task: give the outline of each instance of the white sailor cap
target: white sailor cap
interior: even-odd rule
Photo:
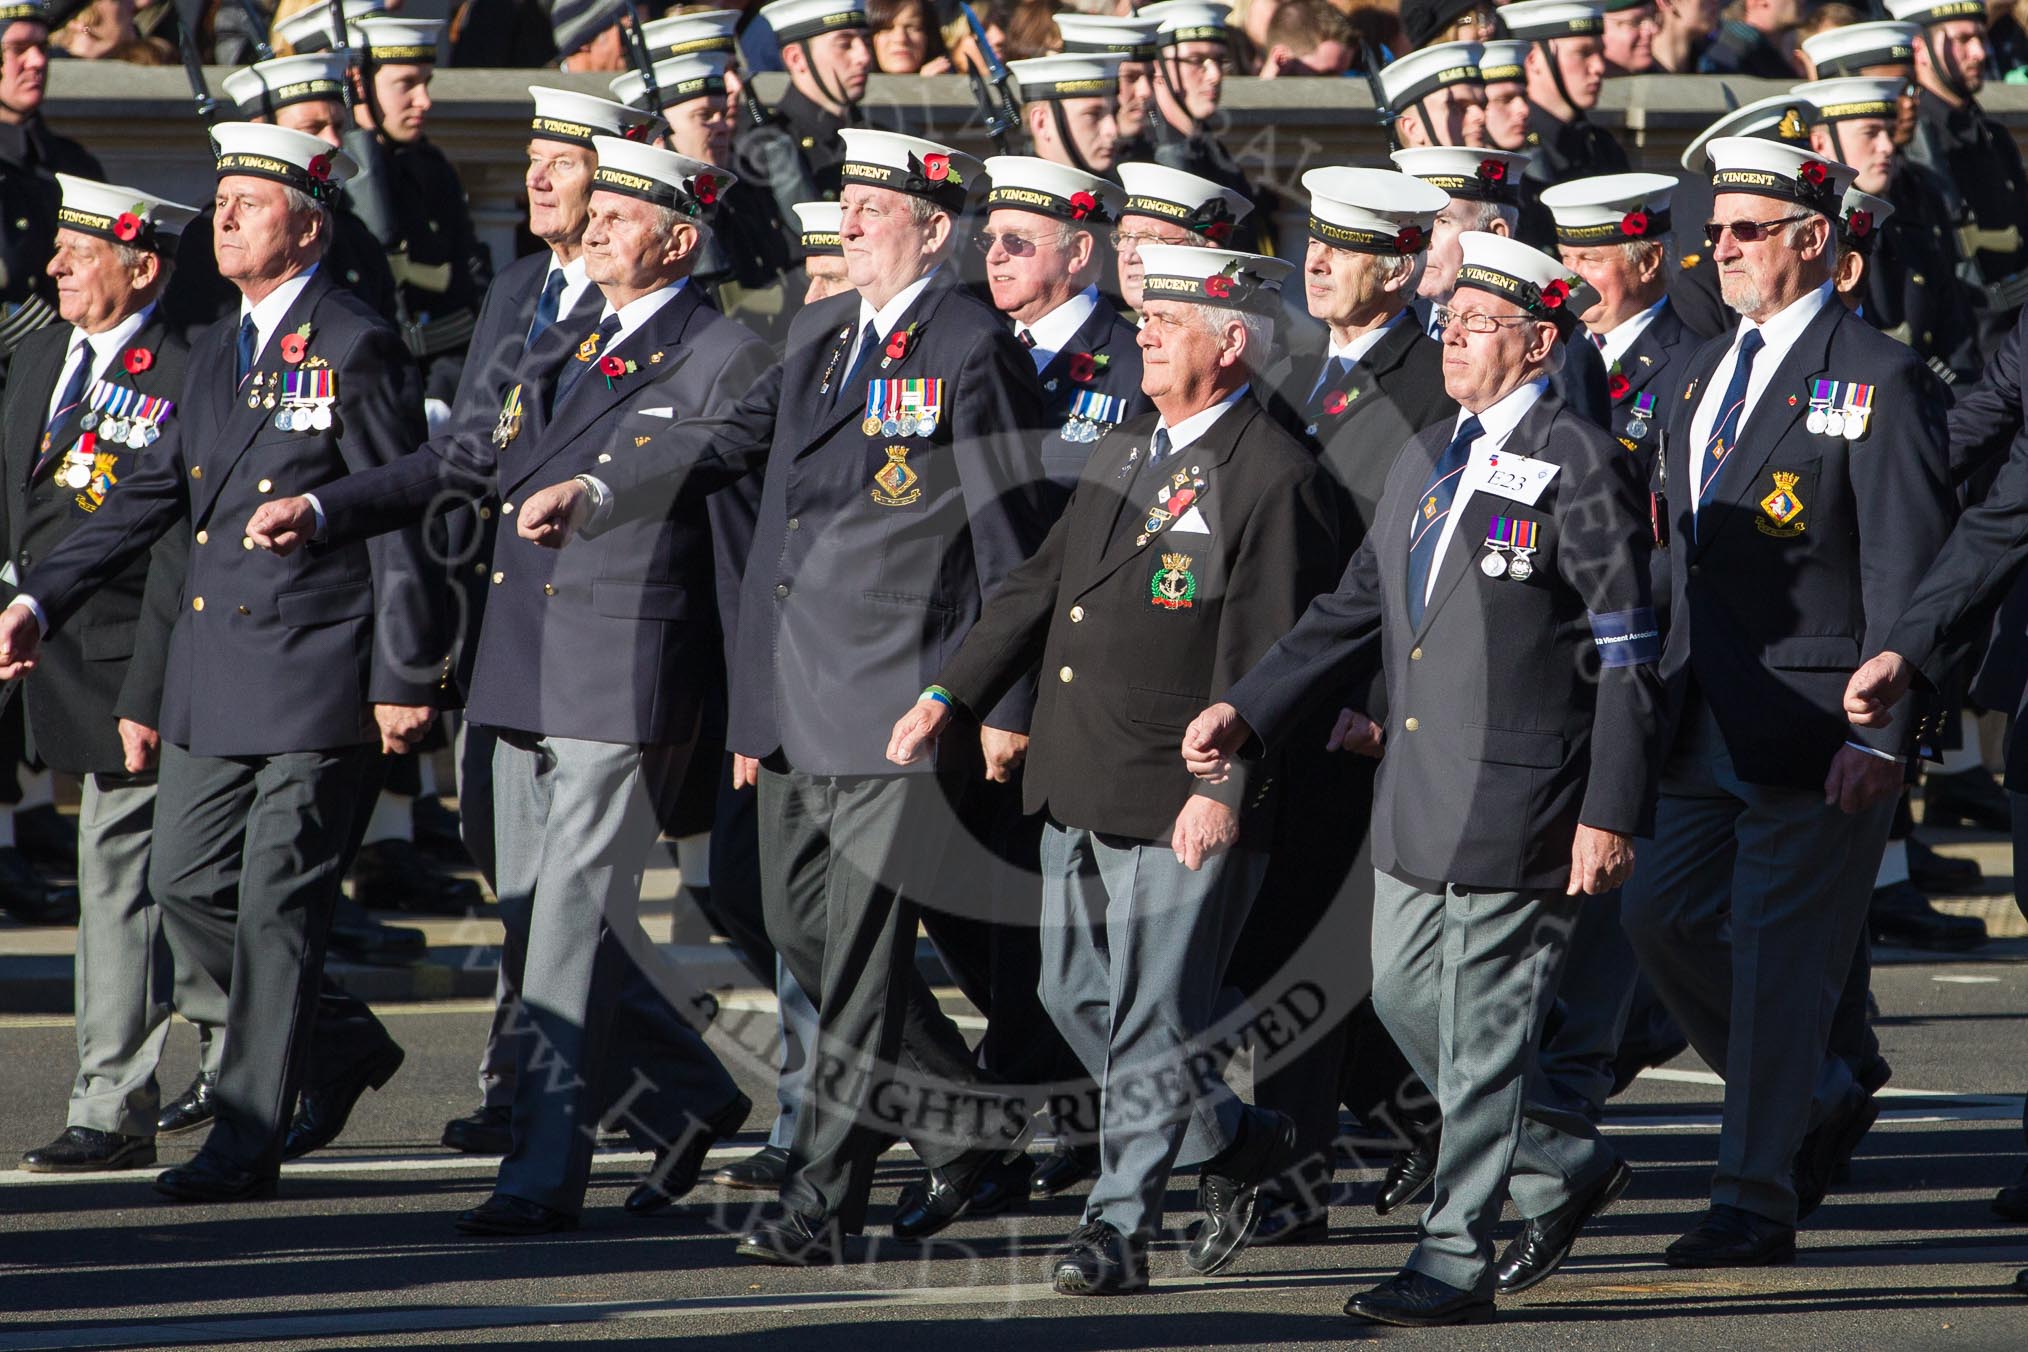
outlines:
[[[16,22],[31,22],[51,26],[46,5],[39,0],[8,0],[0,5],[0,24],[8,24]]]
[[[1302,187],[1310,193],[1309,236],[1334,249],[1394,256],[1423,252],[1436,217],[1448,203],[1448,195],[1434,186],[1403,172],[1361,167],[1325,167],[1307,171],[1301,178]]]
[[[970,192],[983,174],[983,164],[972,156],[931,140],[872,128],[847,127],[840,130],[845,152],[841,175],[844,185],[863,184],[921,197],[955,214],[963,210]]]
[[[599,160],[592,179],[593,192],[606,191],[633,197],[695,218],[704,208],[714,206],[737,177],[724,169],[662,148],[618,137],[598,136],[592,144]]]
[[[1705,147],[1712,167],[1711,183],[1714,194],[1740,192],[1786,201],[1834,217],[1842,194],[1855,178],[1857,170],[1793,144],[1750,137],[1720,137]]]
[[[443,21],[400,17],[376,17],[361,20],[355,28],[369,60],[379,65],[402,65],[433,64],[438,61],[440,44],[445,25]]]
[[[246,122],[224,122],[211,129],[216,174],[220,179],[230,176],[251,176],[275,181],[304,192],[319,202],[329,202],[336,188],[358,172],[355,163],[346,153],[314,135],[271,125]]]
[[[1499,8],[1498,12],[1503,30],[1510,38],[1525,42],[1540,42],[1564,37],[1595,36],[1603,33],[1603,18],[1600,6],[1573,0],[1525,0]]]
[[[1451,42],[1423,48],[1388,64],[1379,73],[1378,77],[1388,109],[1396,113],[1435,90],[1459,83],[1480,84],[1481,75],[1478,63],[1482,48],[1479,43]]]
[[[529,86],[536,107],[530,129],[531,137],[591,148],[596,137],[645,137],[653,120],[649,114],[625,104],[572,90],[545,86]]]
[[[1893,204],[1884,198],[1861,191],[1855,187],[1848,187],[1841,198],[1839,220],[1841,241],[1861,255],[1870,255],[1879,230],[1895,210]]]
[[[344,56],[336,52],[326,51],[273,58],[228,73],[221,82],[221,88],[243,118],[272,117],[278,109],[297,103],[321,100],[342,100],[346,94],[347,64]]]
[[[607,30],[619,25],[622,15],[620,0],[554,0],[549,7],[549,18],[554,44],[561,58],[567,58],[593,41]]]
[[[989,156],[983,164],[990,181],[985,208],[1030,211],[1075,224],[1095,227],[1116,220],[1125,195],[1120,187],[1103,178],[1056,162],[1029,156]]]
[[[799,223],[801,250],[806,255],[842,255],[842,204],[836,201],[819,200],[792,204]]]
[[[335,49],[329,3],[316,3],[291,15],[274,26],[273,37],[296,54]],[[387,0],[344,0],[342,11],[348,30],[348,46],[351,29],[362,21],[387,13]]]
[[[656,61],[653,70],[662,109],[667,109],[696,98],[725,94],[727,87],[725,73],[731,58],[728,52],[699,50],[685,55]],[[638,70],[629,70],[611,81],[609,86],[615,99],[632,107],[646,108],[649,97],[644,78]]]
[[[775,0],[760,9],[759,16],[766,21],[780,43],[786,44],[804,40],[835,31],[869,28],[864,0]]]
[[[1159,23],[1136,16],[1120,17],[1087,15],[1064,11],[1054,18],[1066,54],[1114,54],[1130,60],[1152,58],[1157,51]]]
[[[1581,314],[1598,301],[1597,293],[1554,258],[1513,238],[1482,231],[1466,231],[1459,235],[1461,258],[1455,286],[1484,291],[1507,299],[1532,318],[1554,322],[1560,336],[1567,336]]]
[[[1293,263],[1280,259],[1242,252],[1193,246],[1148,244],[1138,250],[1145,272],[1143,287],[1145,301],[1176,301],[1228,308],[1273,317],[1281,310],[1280,289],[1283,281],[1297,271]]]
[[[1084,53],[1040,57],[1010,62],[1008,68],[1017,83],[1021,102],[1114,96],[1117,92],[1119,67],[1127,58],[1113,54]]]
[[[1554,218],[1556,244],[1574,247],[1587,247],[1666,237],[1671,230],[1670,204],[1677,180],[1671,176],[1633,172],[1579,178],[1545,188],[1539,200]]]
[[[1210,0],[1161,0],[1161,3],[1141,6],[1137,17],[1158,23],[1157,46],[1168,47],[1194,41],[1227,42],[1230,11],[1228,5]]]
[[[1252,211],[1254,205],[1238,193],[1197,175],[1153,163],[1133,162],[1118,165],[1116,171],[1127,194],[1120,215],[1144,215],[1175,222],[1218,245],[1230,236],[1232,229]]]
[[[1806,146],[1815,110],[1809,97],[1793,92],[1761,98],[1727,113],[1700,132],[1687,146],[1679,161],[1684,169],[1693,173],[1708,172],[1705,148],[1715,138],[1754,136]]]
[[[1893,19],[1922,26],[1927,26],[1959,19],[1975,19],[1983,26],[1988,18],[1988,7],[1984,0],[1886,0],[1886,7]]]
[[[1913,65],[1914,46],[1921,30],[1914,24],[1894,21],[1875,21],[1845,25],[1823,30],[1803,40],[1800,46],[1810,60],[1819,78],[1852,74],[1885,65]]]
[[[1526,154],[1484,148],[1439,146],[1411,148],[1392,152],[1390,158],[1401,171],[1442,190],[1452,198],[1508,205],[1518,205],[1521,176],[1528,159]]]
[[[1530,43],[1507,38],[1487,41],[1482,46],[1478,63],[1482,82],[1487,84],[1525,81],[1524,62]]]
[[[54,175],[62,195],[56,222],[58,229],[68,229],[159,253],[172,254],[183,230],[199,213],[199,209],[174,202],[125,186],[102,183],[59,172]]]
[[[1898,115],[1900,99],[1907,85],[1907,80],[1893,77],[1866,77],[1853,76],[1830,78],[1795,86],[1792,92],[1804,94],[1811,100],[1813,124],[1824,125],[1844,120],[1875,118],[1893,121]]]
[[[737,45],[736,28],[743,11],[737,8],[726,9],[720,8],[675,15],[643,24],[641,34],[649,54],[657,59],[706,51],[734,52]]]

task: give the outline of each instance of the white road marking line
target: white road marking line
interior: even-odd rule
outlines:
[[[1970,975],[1933,975],[1932,980],[1939,983],[1960,984],[1996,984],[2002,979],[1996,976]]]

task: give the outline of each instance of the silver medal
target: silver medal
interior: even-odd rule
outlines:
[[[82,430],[89,431],[96,429],[102,419],[100,414],[96,409],[85,412],[79,420],[79,424]]]
[[[90,482],[90,472],[87,466],[72,461],[64,467],[62,476],[63,486],[75,490],[83,490]]]
[[[917,434],[926,437],[934,434],[938,423],[937,419],[925,413],[919,420]]]
[[[1495,545],[1481,560],[1480,569],[1485,576],[1496,579],[1505,575],[1509,569],[1508,559]]]
[[[904,414],[897,420],[898,424],[899,434],[904,437],[912,437],[918,434],[919,428],[919,421],[914,415]]]
[[[137,421],[129,430],[125,442],[128,449],[136,451],[141,450],[147,443],[146,432],[149,425]]]
[[[1517,551],[1509,572],[1513,580],[1524,582],[1532,578],[1533,568],[1527,551]]]
[[[161,430],[158,424],[154,422],[145,423],[142,433],[142,438],[144,445],[153,445],[161,437]]]
[[[292,416],[290,410],[284,409],[274,414],[273,423],[276,430],[286,432],[292,430]]]
[[[882,434],[889,437],[898,436],[900,426],[898,418],[888,418],[882,421],[881,428]]]
[[[1813,435],[1821,435],[1825,433],[1827,421],[1826,411],[1820,407],[1813,407],[1806,418],[1806,430]]]
[[[1641,418],[1634,418],[1627,425],[1627,434],[1629,438],[1636,440],[1643,438],[1648,430],[1648,424],[1646,420]]]
[[[328,430],[333,426],[334,418],[331,406],[327,404],[320,404],[313,410],[311,425],[314,430]]]
[[[1825,418],[1824,433],[1834,437],[1842,437],[1845,433],[1846,418],[1843,412],[1838,410],[1827,411]]]

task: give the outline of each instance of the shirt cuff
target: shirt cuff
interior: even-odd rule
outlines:
[[[45,612],[36,599],[25,593],[19,593],[10,600],[9,605],[21,606],[29,610],[36,620],[41,634],[46,637],[50,626]]]
[[[592,503],[586,525],[601,525],[611,513],[613,493],[601,479],[589,474],[574,475],[574,481],[583,486],[591,497]]]
[[[312,540],[322,540],[326,532],[326,515],[317,496],[313,493],[307,493],[302,496],[313,510],[315,521],[315,528]]]
[[[1848,740],[1844,743],[1846,747],[1860,751],[1870,756],[1876,757],[1897,764],[1906,764],[1906,757],[1890,753],[1855,741]]]

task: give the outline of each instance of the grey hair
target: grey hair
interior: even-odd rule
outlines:
[[[1203,315],[1206,329],[1213,333],[1221,333],[1227,324],[1238,323],[1244,331],[1246,338],[1245,359],[1250,370],[1263,369],[1271,350],[1275,324],[1274,317],[1226,307],[1194,305],[1189,307]]]
[[[926,198],[909,194],[907,199],[910,218],[915,224],[922,225],[926,224],[938,213],[949,215],[945,208]]]
[[[1520,209],[1516,206],[1481,200],[1472,200],[1472,204],[1476,209],[1474,221],[1465,228],[1482,231],[1490,230],[1495,220],[1504,221],[1510,232],[1518,227]]]
[[[286,205],[292,214],[314,214],[320,222],[319,245],[327,251],[332,242],[335,219],[329,206],[303,190],[284,184],[282,188]]]
[[[1405,279],[1404,290],[1412,297],[1427,263],[1427,250],[1420,250],[1407,254],[1376,254],[1376,281],[1383,283],[1400,279]]]
[[[1669,264],[1676,259],[1676,250],[1673,241],[1665,239],[1638,239],[1623,242],[1622,247],[1630,261],[1637,267],[1643,266],[1653,260],[1666,276]]]

